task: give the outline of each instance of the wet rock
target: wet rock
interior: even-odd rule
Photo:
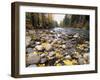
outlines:
[[[28,64],[34,64],[39,63],[40,59],[40,56],[36,54],[32,53],[31,53],[27,55],[26,62]]]
[[[72,37],[77,38],[79,37],[79,33],[77,33]]]
[[[68,39],[72,39],[73,38],[73,34],[69,34],[67,37]]]

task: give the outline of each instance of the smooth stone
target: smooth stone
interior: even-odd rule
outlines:
[[[76,38],[79,37],[79,33],[77,33],[72,37]]]
[[[47,55],[44,53],[39,56],[44,57]]]
[[[47,58],[41,58],[40,63],[45,63],[47,60]]]
[[[30,44],[31,38],[30,36],[26,36],[25,43],[26,41],[26,46],[28,46]]]
[[[29,34],[34,34],[35,32],[33,30],[29,30]]]
[[[67,55],[70,53],[66,52],[63,54]]]
[[[38,45],[34,47],[38,50],[42,50],[43,49],[42,45]]]
[[[62,49],[63,47],[65,50],[66,46],[67,45],[62,45]]]
[[[31,53],[34,51],[32,48],[28,48],[27,47],[26,52]]]
[[[48,53],[50,54],[47,56],[51,56],[50,57],[54,56],[55,53],[53,51]]]
[[[78,59],[78,63],[80,64],[84,64],[84,57],[83,59],[82,57]]]
[[[89,41],[85,41],[86,44],[89,44]]]
[[[53,33],[55,32],[51,30],[50,32]]]
[[[89,59],[89,53],[84,53],[83,56],[84,59],[87,60]]]
[[[39,63],[40,59],[40,56],[36,55],[38,54],[31,53],[29,54],[28,55],[26,59],[26,63],[28,64],[32,64]]]
[[[39,46],[40,42],[35,42],[37,46],[38,44]]]
[[[74,37],[72,35],[68,35],[68,39],[72,39]]]
[[[51,49],[52,48],[51,44],[48,43],[43,46],[47,51]]]
[[[71,59],[71,56],[70,55],[66,55],[65,58],[67,59]]]

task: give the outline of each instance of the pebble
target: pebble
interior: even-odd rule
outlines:
[[[66,55],[65,58],[67,59],[71,59],[72,57],[70,55]]]
[[[44,57],[47,55],[44,53],[43,53],[39,56]]]
[[[26,51],[28,53],[32,53],[34,50],[31,48],[27,48]]]
[[[52,51],[53,52],[49,52],[48,56],[50,57],[54,56],[55,53]]]
[[[76,38],[79,37],[79,33],[77,33],[72,37]]]
[[[30,44],[31,38],[30,36],[26,36],[26,37],[25,41],[26,39],[25,43],[26,41],[26,46],[28,46]]]
[[[35,42],[36,45],[40,45],[40,42]]]
[[[48,51],[49,50],[52,48],[51,44],[47,43],[42,43],[42,47]]]
[[[67,45],[62,45],[62,49],[63,47],[65,50],[66,46]]]
[[[84,53],[83,56],[84,59],[87,60],[89,59],[89,53]]]
[[[29,30],[29,34],[34,34],[35,32],[33,30]]]
[[[45,57],[43,58],[41,58],[40,63],[45,63],[47,60],[47,58]]]
[[[78,62],[80,65],[84,64],[85,61],[84,58],[80,57],[82,58],[78,58]]]
[[[36,55],[38,54],[31,53],[29,54],[28,55],[26,59],[26,63],[29,64],[34,64],[39,63],[40,59],[40,56]]]
[[[42,50],[43,49],[42,45],[37,45],[35,48],[38,50]]]

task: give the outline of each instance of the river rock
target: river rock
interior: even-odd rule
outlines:
[[[40,59],[40,56],[36,54],[32,53],[28,54],[28,55],[26,59],[26,63],[29,64],[34,64],[39,63]]]
[[[52,51],[53,52],[49,52],[48,56],[51,57],[55,55],[56,54]]]
[[[79,33],[77,33],[72,37],[76,38],[79,37]]]
[[[31,48],[27,48],[26,51],[28,53],[32,53],[33,51],[33,49]]]
[[[30,36],[26,36],[26,37],[25,41],[26,39],[25,43],[26,41],[26,46],[28,46],[30,44],[31,38]]]
[[[38,50],[42,50],[43,49],[42,45],[37,45],[35,48]]]
[[[89,59],[89,53],[84,53],[83,56],[84,59],[87,60]]]
[[[45,63],[47,60],[47,58],[45,57],[43,58],[41,58],[40,63]]]
[[[67,45],[62,45],[62,49],[63,47],[65,50],[66,46]]]
[[[43,53],[39,56],[41,56],[41,58],[47,56],[45,55],[47,54]]]
[[[35,42],[36,45],[40,45],[40,42]]]
[[[42,47],[48,51],[49,50],[52,48],[51,44],[47,43],[43,43],[42,46]]]
[[[36,31],[30,30],[29,29],[29,34],[34,34],[35,32]]]
[[[84,64],[85,61],[84,58],[80,57],[79,59],[78,57],[78,62],[80,65]]]
[[[71,56],[70,55],[66,55],[65,58],[67,59],[71,59]]]

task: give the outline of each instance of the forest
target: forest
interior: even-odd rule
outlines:
[[[48,13],[26,13],[26,24],[27,26],[25,27],[29,28],[33,28],[31,27],[36,28],[44,29],[42,28],[46,29],[45,28],[47,29],[57,27],[69,27],[78,28],[85,29],[89,30],[89,16],[87,15],[76,15],[68,14],[64,14],[64,18],[61,20],[59,24],[58,23],[57,21],[53,19],[53,15],[55,14],[50,13],[46,14]],[[63,14],[58,14],[61,15]]]

